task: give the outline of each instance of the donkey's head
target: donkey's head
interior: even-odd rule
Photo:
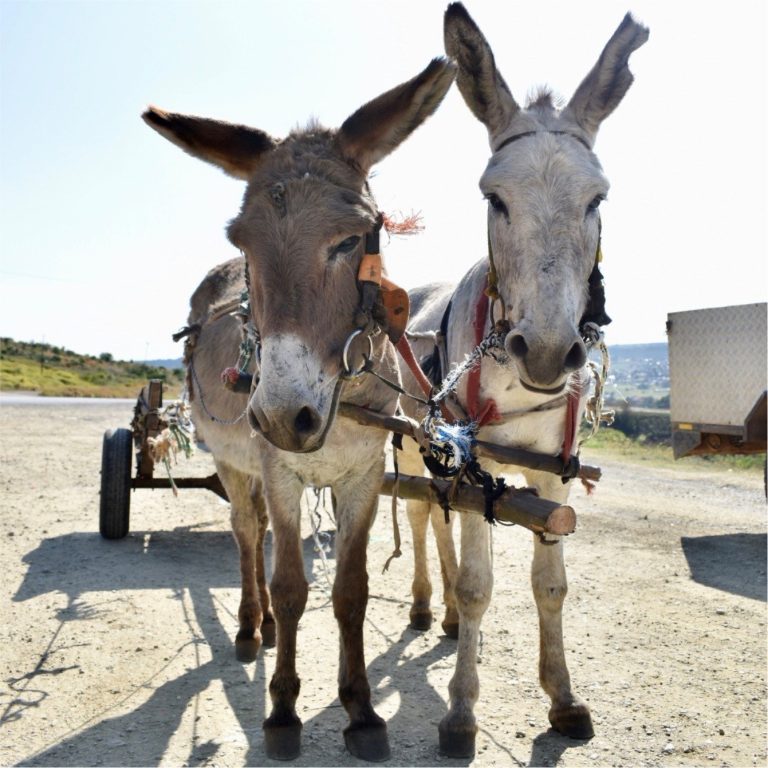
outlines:
[[[557,391],[564,386],[568,373],[585,365],[586,349],[580,330],[590,299],[589,284],[602,291],[596,267],[600,233],[599,205],[606,196],[609,186],[592,148],[601,122],[616,108],[634,79],[627,66],[629,55],[647,40],[649,32],[628,14],[608,42],[598,60],[565,107],[557,110],[550,93],[542,92],[523,108],[517,105],[496,65],[488,42],[460,3],[450,4],[445,15],[445,49],[458,63],[457,84],[472,113],[487,127],[492,155],[479,184],[488,202],[489,249],[498,274],[498,289],[511,330],[506,339],[506,349],[516,362],[522,385],[535,391]],[[598,308],[597,321],[609,321]]]
[[[335,131],[312,125],[279,141],[256,129],[150,109],[142,116],[151,127],[192,155],[215,165],[248,183],[241,210],[228,227],[229,240],[244,253],[248,271],[252,320],[261,337],[260,376],[248,406],[251,425],[280,449],[305,452],[320,448],[335,414],[345,345],[356,329],[356,310],[361,302],[358,274],[366,237],[377,225],[379,214],[366,182],[369,169],[392,151],[436,109],[454,79],[455,65],[443,59],[435,59],[415,78],[387,92],[360,108]],[[383,333],[372,343],[377,348],[387,342]]]

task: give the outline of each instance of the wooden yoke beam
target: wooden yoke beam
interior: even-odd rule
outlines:
[[[548,533],[554,535],[567,535],[573,532],[576,526],[576,515],[572,507],[540,498],[529,489],[508,488],[494,503],[494,517],[502,522],[514,523],[537,533]],[[398,480],[398,496],[440,505],[443,497],[450,493],[452,485],[449,481],[400,474]],[[481,488],[460,482],[450,503],[452,509],[465,512],[485,514],[485,499]],[[381,495],[392,495],[395,481],[395,473],[386,473],[381,491]]]
[[[535,532],[556,535],[568,535],[576,529],[576,515],[572,507],[538,497],[532,490],[509,488],[494,502],[494,516],[502,522],[515,523]],[[402,498],[418,500],[440,505],[449,493],[453,493],[450,502],[452,509],[480,514],[485,513],[485,498],[481,488],[460,482],[454,490],[450,481],[400,474],[397,494]],[[559,474],[562,465],[558,458],[477,441],[474,447],[476,455],[502,463],[549,471]],[[339,407],[339,415],[350,418],[362,425],[383,429],[414,438],[416,424],[409,419],[379,414],[343,402]],[[600,468],[582,465],[577,476],[596,481],[601,478]],[[386,473],[380,494],[391,496],[394,489],[395,473]]]
[[[520,449],[501,446],[483,441],[475,441],[474,452],[476,456],[490,459],[499,463],[508,464],[560,474],[562,463],[558,457],[539,454]],[[340,415],[353,419],[362,425],[380,428],[414,438],[414,423],[408,419],[378,414],[348,403],[340,403],[338,411]],[[599,481],[601,477],[600,467],[581,465],[578,472],[577,477],[594,482]]]

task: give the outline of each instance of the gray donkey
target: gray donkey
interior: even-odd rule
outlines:
[[[236,650],[240,660],[253,660],[263,639],[270,642],[276,625],[277,665],[269,687],[273,710],[264,723],[266,752],[271,758],[291,759],[300,753],[301,723],[295,708],[300,685],[295,666],[297,627],[308,599],[300,535],[300,499],[305,486],[331,487],[335,501],[337,569],[331,598],[340,630],[339,697],[351,720],[344,732],[347,747],[355,757],[378,761],[390,756],[385,724],[372,707],[364,657],[363,626],[368,594],[366,548],[383,475],[386,434],[336,415],[339,402],[353,403],[390,416],[396,410],[397,392],[373,376],[355,376],[366,364],[387,379],[399,381],[396,353],[385,332],[387,319],[375,275],[368,275],[370,256],[375,261],[380,214],[366,182],[370,168],[390,153],[437,108],[453,80],[456,67],[444,59],[434,59],[421,74],[361,107],[334,132],[314,125],[278,140],[257,129],[150,109],[143,116],[149,126],[193,156],[213,164],[247,183],[241,210],[228,227],[228,238],[244,255],[211,271],[192,297],[186,353],[194,422],[210,450],[232,506],[232,525],[240,552],[242,587]],[[248,273],[249,325],[257,362],[250,394],[236,395],[221,386],[220,373],[234,362],[241,342],[242,321],[228,312],[245,288],[244,263]],[[262,547],[266,527],[265,500],[274,533],[273,575],[269,591],[265,583]]]
[[[556,110],[550,92],[541,92],[523,109],[516,103],[496,65],[488,42],[460,3],[453,3],[445,13],[445,50],[458,64],[457,84],[471,112],[487,127],[492,155],[479,183],[488,204],[489,257],[474,265],[456,287],[433,285],[412,292],[414,346],[422,357],[432,354],[446,368],[459,363],[494,326],[504,334],[504,349],[484,358],[477,372],[460,380],[453,407],[479,424],[479,439],[568,459],[576,449],[576,429],[585,405],[587,346],[598,326],[610,321],[603,309],[602,280],[598,269],[600,230],[598,208],[609,187],[592,147],[600,124],[619,104],[633,80],[627,65],[630,54],[647,40],[649,31],[627,15],[565,108]],[[447,610],[443,626],[448,635],[459,636],[455,672],[449,686],[450,708],[439,727],[441,751],[452,757],[473,755],[477,726],[473,710],[479,695],[477,652],[480,623],[491,598],[493,580],[490,551],[490,527],[479,515],[461,515],[461,558],[457,565],[450,526],[444,524],[442,509],[412,500],[407,507],[414,534],[415,569],[411,625],[421,629],[431,624],[431,586],[426,560],[425,536],[430,515],[437,539]],[[540,624],[540,682],[552,701],[549,718],[554,729],[578,739],[594,735],[589,708],[571,689],[562,637],[562,608],[567,589],[562,540],[534,538],[532,583]],[[527,481],[541,496],[564,504],[569,488],[558,475],[523,469]],[[421,458],[411,445],[400,465],[412,474],[422,471]],[[487,462],[485,469],[496,474],[509,470]],[[421,415],[406,398],[412,417]],[[416,386],[407,374],[409,390]]]

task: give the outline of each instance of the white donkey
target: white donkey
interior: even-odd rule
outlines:
[[[462,362],[492,327],[492,319],[508,324],[502,353],[483,357],[479,373],[462,379],[455,394],[460,407],[480,425],[479,439],[568,459],[575,446],[575,426],[584,409],[587,350],[584,323],[605,324],[601,278],[596,264],[600,238],[599,206],[610,186],[592,149],[599,126],[620,102],[633,80],[627,65],[629,55],[647,40],[649,31],[627,15],[565,108],[556,110],[549,92],[542,92],[523,109],[517,104],[496,66],[489,44],[460,2],[449,6],[445,15],[445,50],[458,64],[457,84],[472,113],[487,127],[492,155],[479,184],[488,204],[489,258],[476,263],[455,288],[431,285],[411,293],[414,342],[422,356],[429,351],[422,337],[436,332],[443,369]],[[411,623],[418,628],[429,627],[431,589],[426,561],[425,536],[430,515],[438,542],[447,611],[443,626],[449,635],[458,636],[458,657],[449,689],[451,707],[439,726],[441,752],[451,756],[468,756],[474,752],[477,727],[473,709],[480,691],[476,665],[479,625],[491,598],[493,580],[489,549],[490,527],[479,515],[461,515],[461,557],[457,568],[452,536],[441,509],[422,502],[408,502],[408,514],[414,531],[415,569]],[[593,736],[589,707],[572,691],[562,641],[562,608],[567,589],[562,540],[543,541],[534,536],[532,584],[540,622],[540,682],[552,701],[549,718],[554,729],[578,739]],[[527,481],[542,497],[564,503],[570,490],[559,475],[523,469]],[[420,473],[420,458],[412,448],[405,453],[402,466],[412,473]],[[489,462],[484,468],[496,474],[509,470]],[[491,273],[491,295],[499,297],[489,302],[485,294]]]
[[[331,599],[340,630],[339,697],[351,720],[344,733],[347,746],[356,757],[377,761],[390,756],[385,722],[373,711],[364,657],[363,627],[368,591],[366,548],[383,475],[386,434],[337,416],[338,402],[350,402],[391,416],[397,404],[397,393],[373,376],[347,378],[365,356],[384,377],[398,380],[396,352],[383,331],[386,320],[377,286],[377,233],[382,221],[365,179],[372,165],[388,155],[437,108],[453,80],[456,68],[445,59],[435,59],[421,74],[360,108],[336,132],[312,125],[279,141],[256,129],[151,109],[143,117],[151,127],[186,151],[248,183],[241,210],[228,227],[229,240],[245,255],[212,270],[192,297],[186,356],[192,393],[194,423],[215,457],[216,467],[232,503],[232,524],[241,555],[242,590],[236,646],[238,659],[251,660],[273,632],[271,610],[277,630],[276,668],[269,686],[273,709],[264,724],[266,751],[271,758],[290,759],[300,754],[301,723],[295,708],[300,685],[295,662],[298,626],[308,595],[300,537],[300,499],[305,486],[332,487],[336,516],[336,576]],[[250,320],[259,368],[250,393],[247,375],[244,395],[230,392],[221,385],[220,374],[237,359],[241,338],[241,321],[221,310],[246,289],[245,264],[249,277]],[[266,525],[263,492],[275,536],[271,596],[265,585],[262,546]]]

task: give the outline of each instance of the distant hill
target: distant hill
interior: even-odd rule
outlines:
[[[182,358],[177,358],[175,359],[157,359],[144,361],[146,365],[157,367],[172,369],[183,369],[183,362]]]
[[[658,342],[660,343],[637,344],[626,344],[608,345],[611,358],[615,360],[630,361],[650,360],[667,363],[668,357],[668,346],[666,342]]]
[[[669,408],[669,377],[668,348],[665,342],[658,343],[623,345],[608,345],[611,363],[606,398],[609,403],[651,408]]]
[[[108,352],[97,357],[79,354],[67,349],[46,344],[19,342],[9,338],[0,338],[0,391],[32,391],[45,395],[107,397],[135,397],[149,378],[159,378],[180,389],[183,385],[183,367],[181,359],[158,359],[141,362],[113,360]],[[666,343],[610,345],[611,369],[606,394],[609,402],[640,407],[667,408],[669,401],[669,375]]]
[[[19,342],[9,338],[0,338],[0,391],[30,391],[49,396],[116,397],[137,397],[141,389],[150,378],[161,379],[178,390],[182,389],[184,376],[179,361],[154,361],[142,363],[113,360],[111,354],[105,353],[98,357],[79,354],[65,348],[39,343]]]

